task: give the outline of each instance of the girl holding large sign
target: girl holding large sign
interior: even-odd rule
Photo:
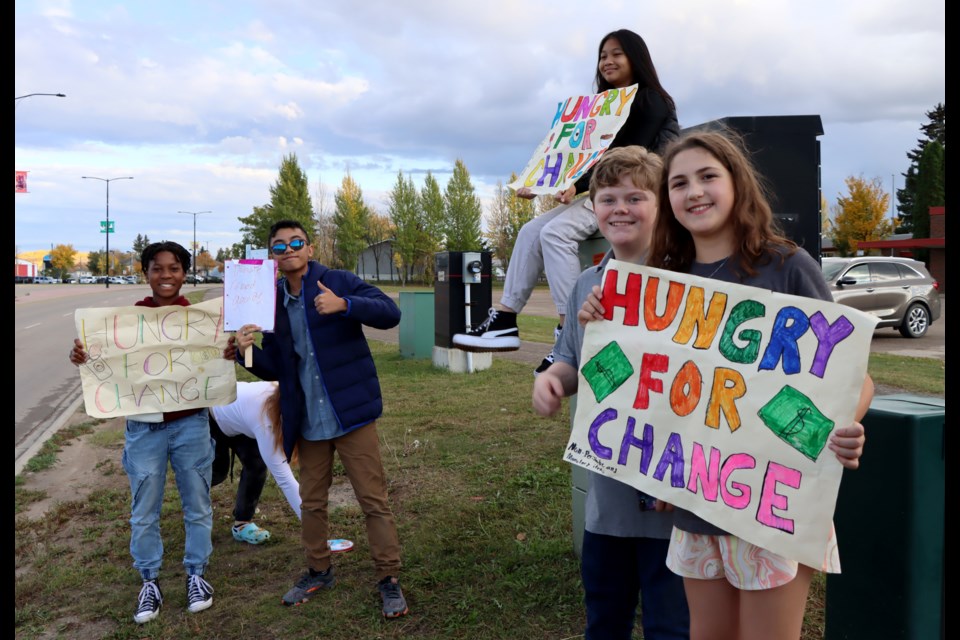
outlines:
[[[486,321],[469,333],[455,335],[452,340],[455,346],[467,351],[510,351],[519,349],[520,341],[516,318],[528,301],[541,272],[545,272],[559,318],[557,337],[564,322],[567,299],[581,270],[578,254],[579,243],[597,232],[597,221],[589,198],[575,198],[589,189],[591,169],[583,174],[575,184],[555,195],[560,205],[526,223],[520,230],[509,262],[499,309],[490,309]],[[661,84],[645,41],[637,34],[626,28],[607,33],[600,42],[595,82],[597,93],[638,85],[637,94],[626,120],[608,148],[636,145],[658,152],[680,132],[673,100]],[[531,199],[536,196],[528,187],[522,187],[515,192],[518,197]],[[552,350],[534,373],[540,373],[554,361]]]
[[[668,147],[664,159],[664,178],[659,188],[659,210],[647,265],[784,293],[833,301],[815,260],[775,230],[771,210],[758,177],[742,147],[732,133],[694,132]],[[752,544],[709,523],[690,512],[677,507],[667,563],[671,570],[683,577],[691,618],[691,639],[794,639],[800,636],[808,591],[814,570],[840,571],[836,543],[832,540],[821,568],[806,566]],[[864,427],[856,421],[851,426],[835,430],[828,445],[845,468],[857,469],[864,441]],[[857,402],[854,420],[861,420],[873,398],[873,383],[867,375]]]

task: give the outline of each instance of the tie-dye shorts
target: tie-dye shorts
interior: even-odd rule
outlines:
[[[724,578],[734,587],[744,590],[764,590],[781,586],[796,578],[799,563],[745,541],[734,535],[710,535],[690,533],[674,527],[668,551],[666,563],[670,570],[681,577],[712,580]],[[832,573],[840,573],[840,565],[835,532],[832,526],[824,563],[820,570]]]

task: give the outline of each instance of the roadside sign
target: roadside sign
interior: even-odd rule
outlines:
[[[115,226],[115,221],[100,221],[100,227],[101,233],[115,233],[114,224]],[[109,229],[106,227],[109,223]]]

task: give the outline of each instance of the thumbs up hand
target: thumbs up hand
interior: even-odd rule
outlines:
[[[320,292],[314,299],[314,306],[319,315],[326,315],[345,312],[347,309],[347,304],[345,300],[339,297],[332,291],[328,288],[324,286],[322,282],[318,281],[318,285]]]

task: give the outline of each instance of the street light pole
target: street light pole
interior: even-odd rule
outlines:
[[[65,94],[59,93],[53,94],[55,93],[32,93],[21,96],[15,98],[15,102],[20,100],[34,96],[44,96],[61,97],[66,97]]]
[[[118,177],[107,179],[99,177],[89,176],[83,176],[82,179],[93,179],[102,181],[106,183],[106,256],[107,262],[105,288],[109,288],[109,276],[110,259],[109,238],[110,232],[109,209],[109,185],[111,181],[125,179],[134,179],[130,176]]]
[[[193,285],[195,288],[196,284],[196,216],[201,214],[210,213],[213,211],[202,211],[198,212],[182,211],[178,211],[178,213],[183,213],[193,215],[193,256],[192,263],[194,280]]]

